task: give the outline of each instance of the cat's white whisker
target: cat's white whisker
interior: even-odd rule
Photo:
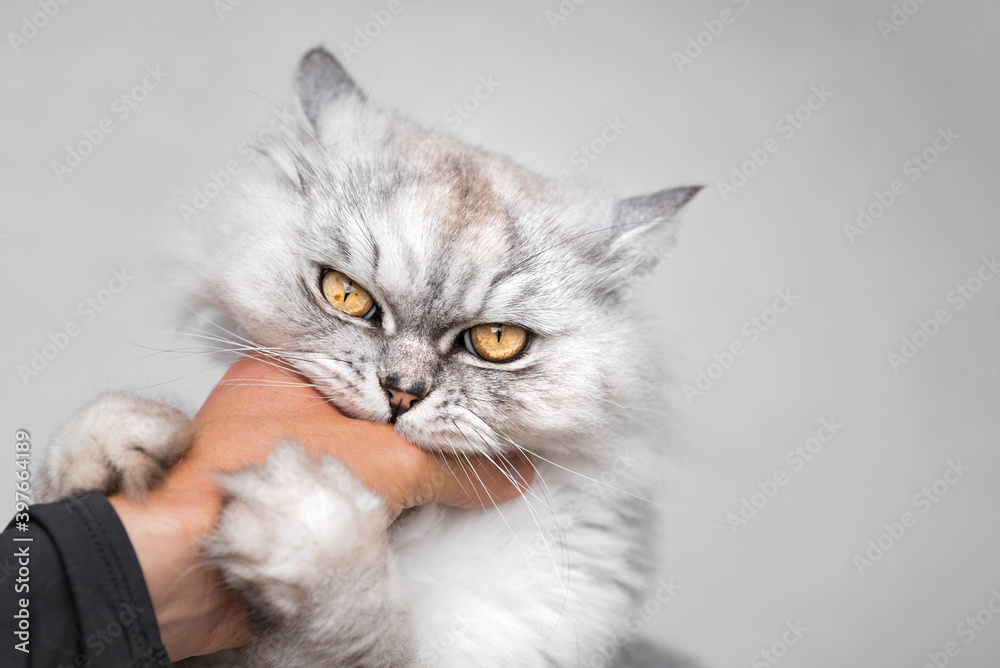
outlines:
[[[468,462],[470,468],[482,486],[484,491],[489,499],[491,504],[506,525],[519,549],[520,549],[525,560],[530,563],[530,559],[516,532],[508,521],[499,506],[493,498],[489,490],[476,470],[467,453],[460,453]],[[485,504],[483,508],[488,508]]]
[[[521,542],[517,534],[498,505],[493,498],[485,484],[482,480],[478,473],[472,465],[468,454],[464,452],[460,454],[465,457],[488,497],[491,503],[507,527],[522,553],[523,557],[530,566],[530,557]],[[487,458],[490,462],[495,464],[486,452],[481,451],[472,444],[456,421],[453,420],[453,424],[473,450],[478,452]],[[565,590],[565,586],[550,551],[549,554],[561,587]],[[479,502],[482,503],[481,497]]]
[[[143,386],[139,386],[129,387],[130,391],[135,391],[146,390],[171,384],[184,379],[193,377],[219,367],[227,365],[223,363],[216,363],[189,373],[174,377],[168,380]]]
[[[584,533],[577,528],[573,522],[568,522],[569,527],[574,531],[592,548],[599,554],[607,560],[611,560],[611,557],[602,550]],[[565,536],[561,524],[558,520],[558,514],[555,508],[547,502],[538,496],[528,487],[527,493],[530,494],[549,509],[553,514],[557,527],[560,532],[560,538],[565,540]],[[633,585],[645,591],[648,591],[647,587],[638,582],[633,578],[627,576]],[[508,478],[512,483],[517,484],[512,476],[508,475]],[[535,468],[536,475],[541,476],[537,468]]]
[[[627,491],[568,468],[550,460],[522,446],[515,444],[515,446],[524,452],[572,474],[579,476],[587,480],[660,508],[674,512],[695,517],[724,526],[729,526],[726,522],[712,518],[707,517],[688,511],[662,504]]]
[[[468,497],[471,498],[468,491],[457,475],[454,471],[449,461],[449,457],[443,453],[439,457],[445,464],[456,481],[462,489],[464,494]],[[437,453],[432,452],[431,454],[433,458],[438,459]]]
[[[461,453],[456,453],[456,463],[459,465],[471,487],[480,505],[484,512],[488,511],[488,505],[483,500],[471,478],[468,469],[459,457],[461,456]]]
[[[518,484],[514,477],[489,456],[484,455],[513,485],[523,487],[527,494],[523,494],[520,498],[524,503],[536,526],[556,575],[564,596],[568,596],[568,589],[567,582],[559,569],[544,531],[539,518],[527,495],[529,494],[538,500],[552,513],[553,523],[558,533],[556,541],[560,548],[560,561],[568,576],[569,566],[569,556],[567,547],[565,543],[565,534],[559,525],[557,516],[553,508],[542,500],[528,487],[523,486],[523,480]]]

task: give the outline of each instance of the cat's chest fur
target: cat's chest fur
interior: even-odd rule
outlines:
[[[649,491],[642,468],[649,464],[644,447],[635,440],[627,447],[617,442],[618,453],[596,462],[569,463],[572,473],[555,465],[538,463],[535,482],[525,497],[488,511],[468,511],[435,506],[418,509],[392,530],[395,551],[412,603],[422,660],[429,666],[547,665],[585,665],[600,643],[623,631],[637,592],[646,585],[643,573],[648,559],[638,535],[647,529],[648,504],[615,489],[642,496]]]

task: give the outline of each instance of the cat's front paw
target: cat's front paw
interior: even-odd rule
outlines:
[[[165,473],[189,447],[194,435],[193,425],[188,417],[178,409],[152,400],[130,395],[110,394],[99,398],[87,406],[62,427],[46,453],[40,473],[40,501],[51,501],[90,491],[112,494],[119,491],[134,497],[142,496],[147,490],[161,481]]]
[[[316,460],[295,443],[280,444],[264,464],[221,477],[227,497],[218,525],[206,544],[207,554],[220,569],[229,585],[243,593],[253,611],[270,619],[276,616],[288,620],[313,613],[340,595],[350,601],[355,590],[378,589],[386,579],[388,548],[386,528],[390,522],[383,500],[366,488],[342,461],[325,455]]]

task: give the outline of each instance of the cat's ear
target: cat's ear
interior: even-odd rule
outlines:
[[[331,53],[318,46],[305,54],[298,67],[295,80],[295,89],[304,116],[314,130],[320,132],[323,121],[337,105],[343,104],[348,98],[360,99],[363,97],[359,88]]]
[[[613,262],[619,266],[615,274],[621,277],[650,271],[676,241],[676,229],[679,225],[675,215],[701,190],[703,186],[686,186],[663,190],[652,194],[620,200],[615,204],[609,251]]]

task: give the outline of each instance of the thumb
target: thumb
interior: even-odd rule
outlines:
[[[462,508],[489,508],[521,496],[532,483],[535,471],[534,466],[525,456],[518,453],[492,459],[485,456],[458,457],[440,454],[435,457],[439,471],[435,502]]]

